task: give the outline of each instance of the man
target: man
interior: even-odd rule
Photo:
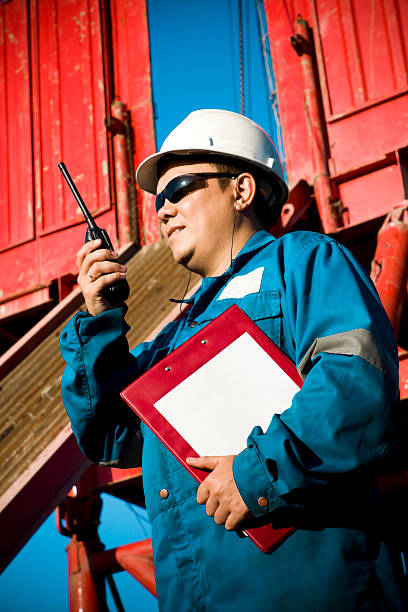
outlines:
[[[140,187],[157,194],[156,205],[162,231],[177,263],[202,276],[202,286],[188,302],[190,306],[183,318],[168,325],[155,339],[129,352],[126,339],[125,307],[112,308],[101,293],[104,287],[127,273],[111,252],[99,248],[99,242],[85,244],[78,253],[79,280],[89,312],[77,314],[62,334],[61,345],[67,364],[62,383],[63,398],[81,448],[93,462],[124,467],[139,465],[142,457],[146,507],[151,521],[159,605],[161,611],[248,610],[404,610],[391,552],[382,537],[382,509],[374,477],[386,469],[394,457],[393,427],[398,409],[398,370],[394,335],[372,283],[348,251],[329,237],[309,232],[296,232],[275,240],[267,231],[279,214],[288,192],[278,156],[268,135],[248,118],[227,111],[207,110],[193,113],[168,136],[160,151],[143,162],[136,173]],[[120,399],[119,391],[235,303],[295,362],[305,384],[282,415],[273,415],[271,390],[271,423],[265,432],[255,422],[245,448],[236,456],[198,458],[190,464],[210,472],[200,487],[151,432]],[[262,553],[248,538],[240,538],[234,529],[253,517],[280,526],[296,526],[298,530],[271,554]]]

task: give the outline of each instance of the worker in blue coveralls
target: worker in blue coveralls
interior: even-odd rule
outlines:
[[[213,109],[193,112],[171,132],[159,152],[147,158],[136,171],[139,187],[156,195],[156,208],[162,231],[176,262],[203,278],[183,317],[167,325],[152,342],[143,343],[129,352],[127,341],[126,306],[112,308],[101,290],[127,273],[113,252],[100,248],[100,241],[86,243],[78,252],[79,280],[88,310],[75,315],[62,333],[61,346],[67,364],[62,381],[62,396],[82,451],[95,463],[126,468],[142,464],[146,507],[151,523],[159,608],[162,612],[251,611],[404,610],[398,559],[385,539],[382,502],[376,486],[376,476],[388,470],[396,455],[394,431],[398,417],[398,362],[393,332],[372,282],[350,253],[330,237],[311,232],[293,232],[276,239],[267,232],[277,218],[289,194],[280,161],[270,137],[250,119],[231,112]],[[208,475],[200,486],[118,396],[122,389],[232,305],[236,303],[295,364],[305,384],[281,414],[274,414],[271,388],[271,422],[264,432],[256,422],[239,455],[193,458],[190,465],[208,470]],[[272,553],[262,553],[249,538],[238,536],[236,529],[249,521],[271,522],[275,527],[294,526],[298,529]]]

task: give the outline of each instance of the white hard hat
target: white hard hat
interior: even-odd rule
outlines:
[[[159,178],[158,173],[158,163],[167,155],[179,155],[182,159],[192,155],[196,156],[202,153],[204,157],[214,155],[218,158],[231,158],[231,162],[241,160],[263,171],[263,175],[274,187],[273,209],[281,208],[288,198],[288,188],[284,178],[282,165],[278,154],[273,142],[266,132],[252,120],[240,114],[229,111],[214,109],[195,110],[188,115],[169,135],[165,140],[159,152],[148,157],[139,165],[136,176],[139,186],[146,191],[155,195]]]

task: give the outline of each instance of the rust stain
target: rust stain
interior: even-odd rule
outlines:
[[[7,37],[11,43],[16,45],[18,44],[18,40],[13,33],[6,30]]]
[[[82,43],[86,40],[87,34],[87,24],[85,19],[84,21],[84,17],[86,17],[86,12],[84,11],[80,11],[78,15],[72,18],[74,22],[78,27],[77,30],[80,44],[81,43]]]

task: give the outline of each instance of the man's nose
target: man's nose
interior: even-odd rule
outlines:
[[[173,217],[177,214],[178,210],[176,206],[168,200],[166,199],[163,205],[158,212],[158,216],[160,221],[162,222],[167,220],[172,217]]]

